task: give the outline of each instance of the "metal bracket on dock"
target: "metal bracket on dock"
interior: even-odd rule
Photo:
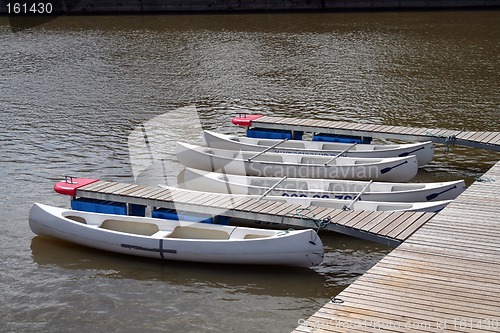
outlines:
[[[62,176],[65,178],[64,182],[70,184],[77,184],[77,182],[74,182],[73,179],[76,178],[78,178],[74,176],[64,175]]]

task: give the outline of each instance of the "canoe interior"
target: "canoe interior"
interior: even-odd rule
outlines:
[[[160,231],[159,226],[153,223],[124,221],[111,219],[109,219],[104,221],[100,226],[100,228],[109,230],[122,232],[127,233],[147,236],[151,236],[156,233]]]
[[[161,232],[163,238],[192,239],[217,240],[227,240],[231,238],[242,239],[249,239],[268,238],[274,236],[275,232],[271,233],[265,230],[252,233],[248,233],[244,228],[229,227],[231,232],[223,230],[215,230],[206,228],[198,227],[182,226],[178,225],[172,230],[161,230],[157,224],[148,222],[142,222],[126,221],[114,219],[106,219],[99,225],[93,225],[102,229],[138,235],[151,236]],[[72,215],[68,215],[64,217],[75,222],[84,224],[88,224],[86,219],[82,216]]]

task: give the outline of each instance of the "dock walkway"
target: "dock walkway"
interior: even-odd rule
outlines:
[[[322,308],[296,328],[295,333],[314,332],[376,332],[380,331],[403,332],[500,332],[500,249],[500,161],[483,176],[486,181],[477,181],[442,211],[430,220],[394,250]]]
[[[486,149],[496,151],[500,151],[500,132],[485,132],[422,128],[399,126],[355,123],[351,122],[282,117],[268,116],[263,116],[251,121],[251,127],[267,128],[320,133],[329,133],[334,134],[367,137],[374,137],[405,140],[412,141],[432,141],[436,143],[446,143]]]
[[[99,181],[79,188],[76,193],[77,197],[119,202],[146,206],[150,207],[175,209],[179,211],[218,215],[244,219],[261,223],[272,223],[275,227],[280,225],[298,227],[318,228],[320,223],[324,222],[323,229],[394,246],[398,245],[405,240],[414,232],[433,217],[434,213],[415,212],[353,211],[347,211],[323,207],[314,207],[308,208],[295,204],[250,198],[236,198],[231,195],[199,192],[174,188],[169,189],[106,181]],[[330,222],[325,224],[327,217]]]

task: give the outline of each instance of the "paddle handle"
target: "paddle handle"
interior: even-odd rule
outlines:
[[[268,151],[274,148],[288,140],[288,138],[285,138],[279,142],[271,146],[270,146],[262,151],[254,155],[249,158],[248,157],[248,161],[250,161],[255,158]]]
[[[282,178],[271,187],[263,193],[259,199],[257,200],[260,201],[262,199],[269,193],[273,190],[281,183],[288,178],[285,176]]]
[[[373,182],[373,180],[369,180],[371,181],[366,185],[365,186],[357,195],[352,201],[345,209],[346,210],[350,210],[354,203],[355,203],[359,200],[361,196],[368,188]]]
[[[357,143],[354,143],[354,144],[350,146],[338,154],[336,155],[326,162],[325,161],[325,166],[326,166],[333,161],[344,154],[349,150],[353,148],[353,147],[357,145]]]

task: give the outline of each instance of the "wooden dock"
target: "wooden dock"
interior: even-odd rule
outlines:
[[[500,151],[500,132],[485,132],[423,128],[356,123],[350,122],[294,118],[267,116],[263,116],[251,121],[251,127],[281,129],[286,130],[301,131],[317,133],[328,133],[342,135],[396,139],[412,141],[432,141],[436,143],[440,143],[453,144],[486,149],[496,151]]]
[[[76,193],[77,197],[119,202],[146,206],[150,207],[175,209],[181,212],[190,212],[225,216],[253,221],[274,226],[318,228],[320,226],[324,229],[368,240],[395,246],[399,245],[435,215],[434,213],[412,212],[347,211],[336,209],[321,207],[306,208],[295,204],[250,198],[240,198],[225,194],[207,193],[178,189],[169,189],[106,181],[99,181],[79,188]]]
[[[500,161],[484,175],[485,181],[477,181],[442,211],[420,228],[404,242],[322,308],[296,328],[295,333],[314,332],[377,332],[381,331],[404,332],[500,332],[500,252]]]

